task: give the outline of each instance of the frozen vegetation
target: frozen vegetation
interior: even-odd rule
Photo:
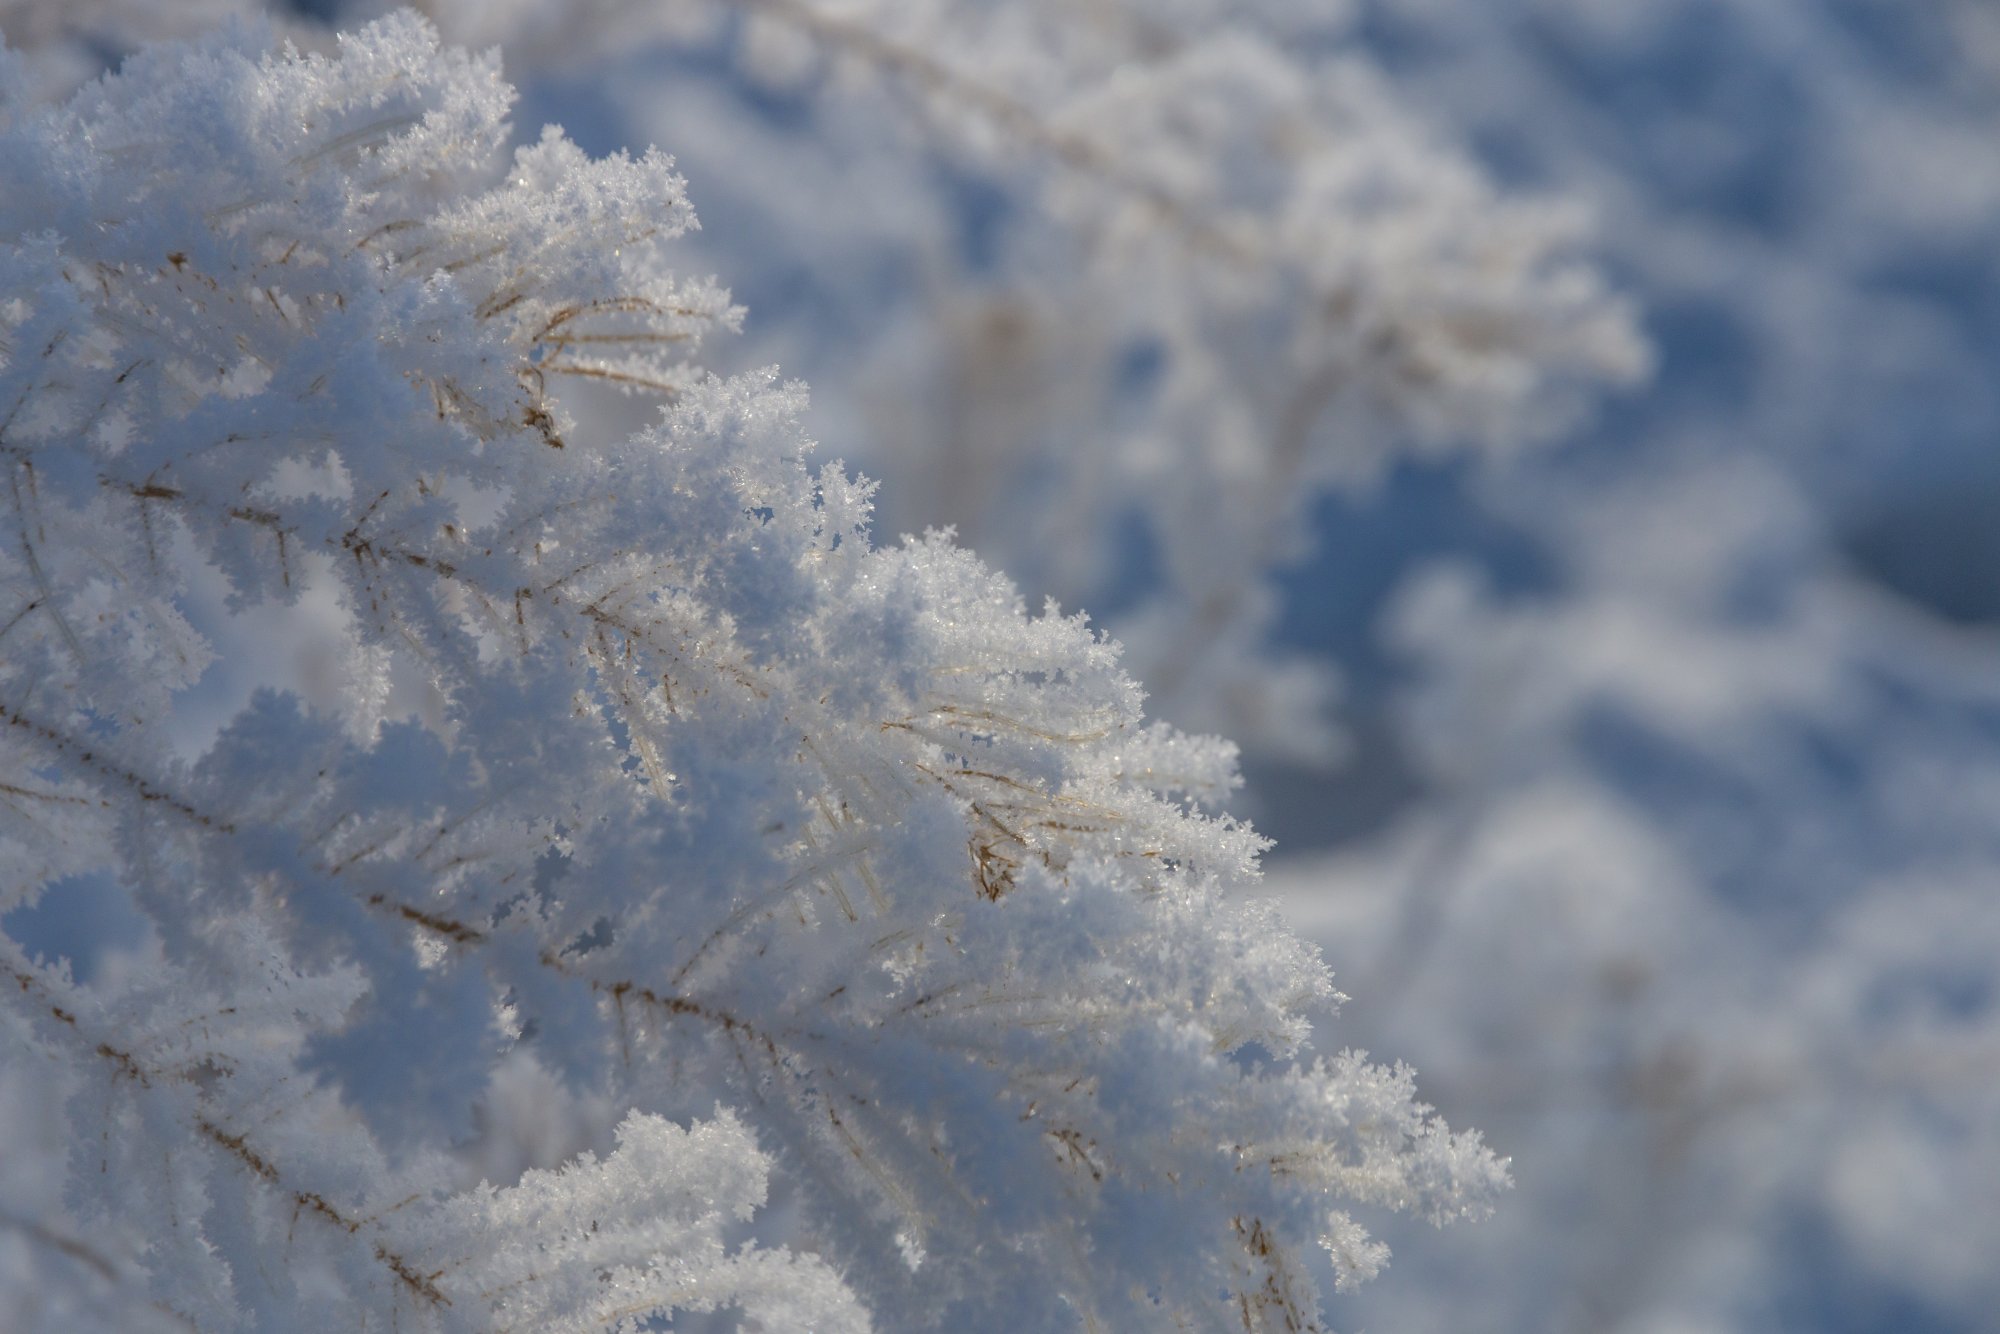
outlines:
[[[1114,645],[1052,606],[1031,618],[1013,587],[941,536],[873,546],[866,485],[809,457],[802,386],[696,368],[702,337],[742,316],[719,287],[665,266],[695,217],[665,156],[589,158],[554,129],[512,154],[496,62],[441,50],[424,20],[404,14],[343,37],[333,58],[264,52],[257,31],[144,51],[57,110],[14,109],[5,140],[6,439],[3,910],[87,893],[140,928],[132,947],[82,968],[6,936],[5,1098],[14,1108],[4,1280],[21,1327],[594,1329],[728,1306],[768,1329],[1298,1327],[1317,1318],[1321,1290],[1373,1276],[1386,1256],[1346,1207],[1391,1207],[1441,1222],[1484,1209],[1505,1168],[1415,1103],[1408,1071],[1300,1051],[1333,989],[1317,954],[1245,893],[1262,841],[1212,807],[1235,783],[1231,748],[1146,722]],[[246,628],[227,610],[316,597],[333,623],[300,689],[259,688],[209,739],[177,725],[177,701]],[[520,1083],[515,1114],[549,1120],[584,1099],[617,1118],[616,1148],[492,1184],[460,1148],[495,1117]],[[569,384],[610,384],[666,403],[653,426],[608,437],[568,413]],[[793,1251],[749,1229],[774,1169],[785,1173]],[[214,626],[202,625],[204,580],[229,590]]]
[[[555,0],[278,3],[0,0],[0,923],[0,1305],[30,1328],[1346,1329],[1650,1334],[1995,1329],[2000,1162],[2000,714],[2000,23],[1980,0]]]

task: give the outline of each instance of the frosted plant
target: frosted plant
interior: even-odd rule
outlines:
[[[503,44],[513,65],[591,74],[592,114],[638,140],[704,125],[682,157],[735,224],[699,240],[712,264],[773,293],[755,300],[758,349],[832,389],[831,433],[884,476],[883,520],[891,533],[948,525],[1034,592],[1105,614],[1162,717],[1230,735],[1258,754],[1323,765],[1335,754],[1332,665],[1273,647],[1270,573],[1306,554],[1313,503],[1333,489],[1364,490],[1392,459],[1465,453],[1502,458],[1566,425],[1594,392],[1641,375],[1647,361],[1628,312],[1580,257],[1590,226],[1575,202],[1510,196],[1412,112],[1348,34],[1351,5],[941,0],[562,0],[505,6],[437,0],[425,6],[449,36]]]
[[[1643,375],[1647,359],[1628,312],[1580,257],[1589,211],[1570,201],[1510,197],[1414,114],[1350,37],[1351,4],[986,3],[981,0],[432,0],[421,6],[459,43],[503,45],[510,65],[566,80],[590,72],[589,115],[641,142],[698,122],[706,131],[682,152],[736,225],[700,242],[703,259],[773,293],[758,303],[757,352],[815,378],[835,437],[889,480],[881,498],[890,532],[949,525],[1036,593],[1105,612],[1162,717],[1231,735],[1260,755],[1322,766],[1337,756],[1335,667],[1271,643],[1278,607],[1264,581],[1308,552],[1313,502],[1334,490],[1365,491],[1391,459],[1465,452],[1504,457],[1570,423],[1595,390]],[[380,0],[273,9],[372,17]],[[29,3],[23,13],[69,24],[66,6]],[[203,26],[194,12],[125,25]]]
[[[1504,1169],[1414,1101],[1408,1071],[1305,1055],[1309,1010],[1332,996],[1318,956],[1244,898],[1261,841],[1211,808],[1234,782],[1230,748],[1147,724],[1112,644],[1053,608],[1030,618],[1010,585],[940,536],[874,549],[865,483],[807,463],[803,390],[763,372],[722,379],[692,361],[703,336],[739,316],[722,289],[665,268],[668,245],[694,224],[682,183],[659,153],[592,161],[554,130],[507,159],[507,91],[491,61],[441,51],[424,21],[400,15],[341,40],[337,58],[266,54],[255,32],[148,50],[59,110],[13,108],[0,153],[0,461],[0,891],[7,920],[0,1105],[25,1109],[0,1237],[0,1284],[32,1327],[594,1328],[729,1306],[770,1328],[1317,1328],[1321,1285],[1369,1277],[1385,1258],[1349,1211],[1384,1206],[1441,1222],[1482,1208]],[[475,1186],[450,1151],[509,1097],[525,1059],[563,1096],[622,1118],[614,1150]],[[209,738],[179,716],[262,605],[315,606],[333,645],[297,689],[258,691]],[[571,405],[611,387],[663,403],[656,425],[625,437],[591,431]],[[31,924],[88,895],[96,947],[49,958]],[[742,1229],[778,1169],[799,1220]]]

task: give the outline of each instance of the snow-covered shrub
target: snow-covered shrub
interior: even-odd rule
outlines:
[[[1211,807],[1234,783],[1230,748],[1147,724],[1113,644],[1053,608],[1030,618],[1010,584],[940,537],[874,548],[866,484],[807,462],[803,390],[762,372],[719,378],[691,360],[705,335],[739,318],[722,289],[664,266],[694,214],[662,155],[591,160],[555,130],[508,157],[507,92],[492,61],[441,50],[425,22],[402,15],[342,39],[336,58],[269,53],[254,31],[143,52],[57,110],[10,98],[0,149],[0,599],[0,1106],[8,1110],[0,1300],[22,1328],[597,1328],[728,1306],[771,1329],[1317,1328],[1320,1284],[1369,1277],[1386,1257],[1347,1209],[1383,1206],[1442,1221],[1481,1209],[1504,1170],[1414,1101],[1408,1071],[1304,1055],[1309,1011],[1333,995],[1317,955],[1243,897],[1261,841]],[[524,1089],[620,1120],[616,1145],[497,1184],[470,1180],[466,1146]],[[312,607],[324,642],[289,690],[262,689],[210,729],[191,719],[209,664],[268,606]],[[663,401],[657,424],[625,437],[590,430],[570,407],[603,385]],[[35,946],[71,899],[92,937],[63,956]],[[746,1226],[774,1172],[789,1193],[785,1216]]]

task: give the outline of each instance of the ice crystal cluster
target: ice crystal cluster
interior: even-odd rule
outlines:
[[[1309,1012],[1333,996],[1319,957],[1243,896],[1262,842],[1214,807],[1235,781],[1229,747],[1148,724],[1113,644],[1053,607],[1031,617],[1011,585],[941,536],[873,546],[867,484],[808,460],[804,390],[769,373],[711,375],[695,358],[704,336],[740,318],[723,289],[666,267],[695,216],[665,156],[590,158],[554,129],[514,153],[497,62],[442,49],[425,21],[402,15],[307,57],[252,30],[144,51],[58,109],[9,96],[0,159],[0,914],[87,895],[132,938],[75,966],[1,933],[0,1302],[18,1329],[627,1329],[672,1313],[732,1309],[768,1330],[1317,1328],[1322,1289],[1373,1275],[1386,1257],[1348,1210],[1379,1205],[1441,1221],[1481,1209],[1504,1170],[1414,1101],[1409,1072],[1306,1051]],[[211,659],[241,649],[246,619],[287,607],[316,616],[323,635],[299,682],[196,719]],[[618,1129],[581,1153],[479,1181],[477,1145],[523,1096]],[[593,430],[571,404],[608,386],[658,400],[656,423],[626,436]],[[9,55],[0,80],[19,95],[27,67]]]

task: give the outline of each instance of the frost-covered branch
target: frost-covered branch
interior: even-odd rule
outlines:
[[[337,56],[264,55],[255,33],[147,50],[63,107],[20,116],[0,140],[0,168],[26,188],[0,201],[0,591],[0,857],[7,910],[93,885],[142,925],[136,950],[89,977],[8,944],[7,1083],[46,1068],[68,1117],[60,1177],[13,1231],[71,1258],[51,1297],[31,1270],[0,1270],[45,1327],[90,1304],[203,1327],[508,1328],[602,1328],[651,1313],[735,1306],[775,1327],[862,1328],[1265,1327],[1318,1318],[1320,1280],[1366,1277],[1382,1258],[1344,1208],[1382,1205],[1441,1220],[1479,1211],[1505,1174],[1473,1137],[1445,1133],[1398,1072],[1302,1056],[1310,1010],[1333,995],[1317,956],[1243,899],[1262,841],[1210,805],[1234,785],[1232,750],[1147,724],[1114,647],[1077,617],[1027,615],[1011,585],[941,537],[873,548],[865,483],[807,463],[803,390],[766,372],[717,378],[690,358],[739,314],[719,287],[665,267],[694,214],[663,155],[592,161],[554,131],[506,158],[508,92],[490,61],[441,50],[426,23],[403,15],[342,39]],[[615,1152],[475,1188],[450,1157],[505,1064],[526,1054],[569,1091],[625,1116]],[[336,647],[309,690],[259,692],[210,739],[181,716],[210,659],[240,631],[201,594],[223,581],[234,616],[271,603],[320,606]],[[591,429],[568,394],[607,382],[663,404],[656,426],[625,437]],[[801,1210],[789,1239],[741,1229],[776,1164]]]

